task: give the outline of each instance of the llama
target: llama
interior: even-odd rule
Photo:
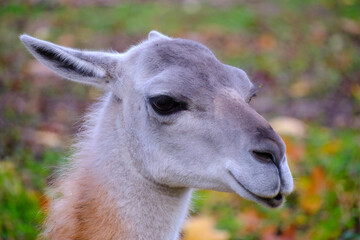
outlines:
[[[256,90],[244,71],[220,62],[207,47],[194,41],[169,37],[151,30],[147,40],[121,54],[114,52],[82,51],[57,45],[25,35],[20,37],[25,46],[36,59],[59,75],[70,80],[98,87],[106,93],[88,115],[85,129],[76,145],[77,151],[68,167],[52,187],[52,198],[43,233],[39,238],[50,239],[98,240],[113,239],[170,240],[178,239],[181,226],[186,216],[193,189],[207,189],[235,193],[246,199],[274,208],[281,206],[286,195],[290,194],[293,188],[293,180],[285,157],[285,145],[281,138],[271,127],[248,103],[255,94]]]

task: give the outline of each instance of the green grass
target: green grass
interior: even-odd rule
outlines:
[[[59,164],[60,153],[46,150],[43,154],[36,159],[32,152],[24,150],[18,150],[14,155],[5,157],[0,163],[0,224],[0,233],[1,239],[35,239],[40,229],[40,225],[44,216],[40,208],[42,201],[44,201],[43,190],[44,192],[46,178],[49,176],[51,167],[55,164]]]

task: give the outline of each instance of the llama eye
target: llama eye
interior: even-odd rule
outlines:
[[[171,97],[164,95],[159,95],[161,96],[157,96],[149,98],[149,101],[154,111],[161,115],[168,115],[182,110],[186,110],[188,108],[187,107],[186,103],[177,101]]]

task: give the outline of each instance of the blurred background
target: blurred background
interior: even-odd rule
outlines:
[[[19,34],[25,33],[69,47],[123,51],[147,37],[148,32],[153,29],[175,37],[187,38],[201,42],[210,48],[221,61],[245,70],[249,76],[260,88],[258,97],[252,100],[252,106],[270,121],[286,142],[288,160],[295,179],[296,188],[282,209],[270,210],[231,194],[208,191],[196,191],[191,212],[192,218],[185,223],[182,236],[186,240],[263,239],[268,240],[315,239],[360,239],[360,45],[360,2],[356,0],[295,0],[253,1],[211,0],[157,1],[75,0],[36,0],[4,1],[0,3],[0,230],[0,239],[35,239],[40,227],[48,201],[44,195],[44,188],[51,179],[51,174],[70,153],[71,139],[78,130],[81,123],[80,118],[101,93],[92,88],[62,80],[43,67],[27,52],[18,39]]]

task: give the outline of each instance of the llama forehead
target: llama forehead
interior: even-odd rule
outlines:
[[[253,85],[245,73],[240,69],[221,63],[208,48],[201,44],[193,41],[181,39],[174,39],[172,40],[160,40],[148,43],[146,47],[142,49],[139,62],[142,67],[145,77],[143,82],[146,87],[145,92],[149,90],[155,92],[150,94],[155,95],[162,92],[176,92],[182,95],[195,96],[211,95],[223,88],[229,88],[233,89],[243,98],[245,98]]]

